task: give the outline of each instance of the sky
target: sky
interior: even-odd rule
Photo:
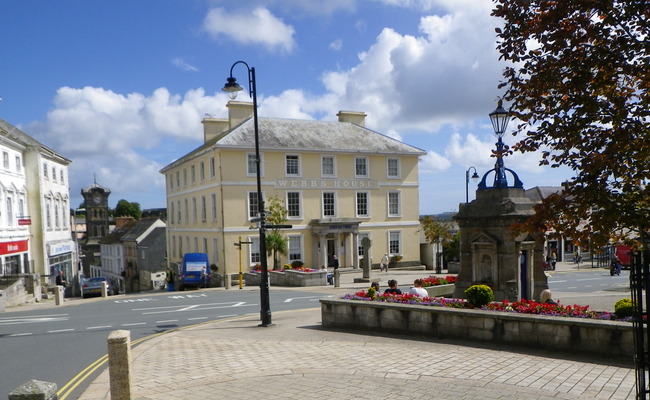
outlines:
[[[491,16],[492,0],[56,0],[1,0],[0,9],[0,117],[72,161],[69,167],[71,206],[82,204],[81,189],[95,182],[111,190],[109,205],[113,207],[122,199],[139,203],[143,209],[165,207],[165,184],[160,169],[202,144],[203,132],[201,121],[206,115],[225,119],[228,96],[221,90],[233,64],[241,60],[255,68],[259,118],[269,117],[335,121],[338,110],[362,111],[367,114],[366,127],[427,151],[420,161],[420,215],[457,211],[466,194],[466,171],[474,167],[481,176],[494,167],[491,151],[497,142],[488,116],[505,90],[498,88],[505,63],[499,60],[494,30],[502,21]],[[571,176],[570,171],[540,167],[538,153],[508,156],[505,165],[517,172],[525,187],[558,186]],[[232,74],[247,88],[247,68],[238,64]],[[511,146],[516,140],[510,133],[515,125],[513,121],[503,141]],[[475,197],[476,183],[469,180],[469,200]],[[236,99],[250,101],[247,89]]]

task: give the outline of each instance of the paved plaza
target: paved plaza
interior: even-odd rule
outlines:
[[[274,312],[272,327],[258,327],[259,315],[230,318],[168,333],[135,345],[132,352],[134,375],[134,398],[139,400],[250,399],[432,399],[634,399],[635,381],[633,366],[612,363],[608,365],[597,361],[518,349],[463,342],[461,338],[451,341],[413,339],[401,336],[383,336],[381,332],[369,334],[324,330],[321,326],[320,307],[306,310]],[[109,399],[108,371],[104,371],[79,398],[83,400]],[[353,274],[342,274],[341,288],[325,287],[318,290],[339,294],[350,292],[360,285],[352,283]],[[389,275],[406,284],[429,271],[412,272],[395,270],[381,276],[384,285]],[[570,270],[570,264],[561,267]]]

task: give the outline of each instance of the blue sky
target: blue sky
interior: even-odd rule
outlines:
[[[164,179],[158,170],[202,143],[202,116],[226,117],[227,95],[220,91],[234,61],[243,60],[256,68],[259,117],[335,120],[338,110],[364,111],[367,115],[366,126],[429,152],[420,162],[420,212],[424,214],[454,211],[465,198],[465,171],[472,165],[483,175],[495,164],[489,153],[496,140],[487,114],[495,108],[503,63],[498,61],[494,29],[501,22],[490,16],[491,0],[101,0],[3,0],[0,4],[0,117],[73,161],[69,168],[72,206],[81,204],[80,189],[92,183],[95,174],[99,184],[111,189],[110,206],[122,199],[139,202],[143,208],[165,207]],[[538,166],[538,154],[508,156],[506,166],[517,171],[526,188],[537,186],[557,186],[571,175],[567,171]],[[240,66],[233,73],[244,86],[246,82],[246,69]],[[474,196],[475,183],[470,181],[470,201]],[[506,134],[505,143],[512,144],[515,139]],[[247,100],[246,92],[237,99]]]

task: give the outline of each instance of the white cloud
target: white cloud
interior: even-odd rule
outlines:
[[[440,172],[446,170],[451,166],[451,162],[447,158],[432,151],[428,151],[426,155],[421,158],[419,166],[420,172],[424,174],[434,172]]]
[[[189,64],[181,58],[176,57],[178,58],[173,58],[171,61],[173,65],[180,69],[186,71],[197,72],[200,70],[199,69]]]
[[[502,65],[496,52],[494,28],[499,21],[489,16],[490,0],[479,0],[452,2],[439,0],[431,3],[444,11],[439,15],[424,16],[420,20],[420,36],[403,35],[388,27],[383,30],[369,49],[359,54],[359,63],[346,71],[331,71],[323,74],[322,81],[327,90],[336,94],[343,105],[351,104],[366,111],[375,128],[381,131],[388,127],[399,130],[412,129],[434,132],[445,124],[464,124],[470,119],[483,114],[490,108],[499,93],[497,86],[501,78]],[[399,2],[404,7],[412,2]]]
[[[203,89],[190,90],[183,95],[171,95],[167,89],[159,88],[148,96],[137,93],[122,95],[100,88],[87,87],[80,89],[62,87],[57,92],[54,102],[54,108],[48,114],[45,123],[31,126],[27,131],[52,148],[61,149],[62,154],[74,161],[69,166],[71,187],[85,187],[92,181],[93,173],[97,174],[98,183],[111,189],[116,195],[112,202],[128,196],[131,201],[156,195],[151,206],[164,206],[160,192],[164,187],[163,176],[157,171],[173,159],[179,157],[202,142],[203,134],[201,122],[204,114],[218,112],[225,114],[223,105],[227,103],[227,95],[206,96]],[[70,193],[74,198],[79,193]]]
[[[285,52],[291,52],[295,47],[295,42],[293,36],[295,32],[293,27],[286,24],[280,19],[275,16],[266,8],[260,7],[250,10],[230,13],[222,8],[214,8],[209,11],[203,22],[203,29],[215,38],[223,35],[239,43],[247,45],[252,44],[260,44],[272,51],[278,49]]]
[[[329,47],[331,50],[340,51],[342,48],[342,40],[338,39],[330,43]]]

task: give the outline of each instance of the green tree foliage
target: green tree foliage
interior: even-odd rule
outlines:
[[[444,221],[436,220],[434,216],[429,215],[420,217],[421,230],[422,230],[428,243],[435,243],[440,242],[444,245],[453,240],[453,236],[451,232],[451,224]]]
[[[287,255],[288,249],[287,240],[280,229],[268,229],[266,235],[266,248],[269,255],[273,254],[273,269],[276,270],[280,269],[280,264],[279,255]],[[268,206],[266,210],[266,222],[269,224],[278,225],[285,224],[287,220],[287,216],[288,212],[282,200],[276,197],[272,197],[268,199]]]
[[[122,199],[123,200],[119,200],[114,211],[114,215],[118,217],[125,216],[130,216],[138,220],[142,217],[142,212],[139,203],[135,202],[130,202],[126,200]]]
[[[493,15],[504,19],[504,27],[497,29],[498,43],[497,48],[503,59],[513,63],[504,70],[504,80],[499,87],[507,89],[504,99],[512,105],[511,112],[520,121],[514,134],[522,136],[513,149],[520,152],[541,151],[540,164],[554,167],[567,166],[576,173],[560,194],[547,198],[537,210],[537,216],[527,223],[530,229],[555,228],[585,243],[590,237],[598,245],[612,239],[634,236],[640,237],[647,243],[650,214],[650,129],[649,66],[650,8],[646,0],[577,0],[567,1],[535,0],[497,0]]]

